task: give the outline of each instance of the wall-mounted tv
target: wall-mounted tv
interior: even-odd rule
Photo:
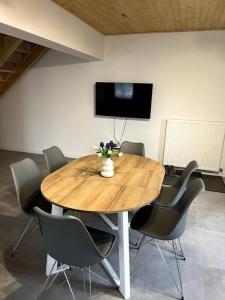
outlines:
[[[105,116],[121,117],[150,119],[151,110],[152,92],[153,84],[149,83],[123,83],[101,82],[96,82],[95,91],[95,98],[96,102],[95,105],[96,111],[96,115]]]

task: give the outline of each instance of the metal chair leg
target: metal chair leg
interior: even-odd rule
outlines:
[[[48,276],[41,290],[36,299],[36,300],[40,299],[40,298],[43,294],[46,289],[47,285],[49,281],[54,268],[56,263],[57,263],[56,260],[52,267]],[[59,273],[59,271],[54,277],[52,281],[50,283],[47,289],[50,288],[50,287],[55,279]]]
[[[138,258],[141,248],[142,247],[147,244],[151,244],[152,246],[151,241],[154,239],[151,239],[147,241],[145,241],[145,243],[143,238],[141,242],[139,245],[138,251],[137,251],[133,260],[133,262],[130,268],[130,278],[131,278],[138,272],[137,268],[135,271],[133,271],[138,259]],[[153,255],[155,251],[154,250],[153,248],[151,254],[149,258]]]
[[[180,293],[182,298],[180,299],[183,299],[183,290],[182,281],[180,269],[180,262],[177,254],[178,252],[177,246],[175,242],[173,241],[172,240],[174,252],[176,261],[177,268],[179,280],[180,286]]]
[[[146,237],[147,236],[143,235],[139,237],[139,239],[136,244],[136,247],[133,248],[138,250],[137,251],[134,258],[133,263],[130,268],[130,278],[132,278],[134,274],[133,271],[134,268],[138,259],[139,253],[140,253],[140,249]]]
[[[82,267],[82,274],[83,284],[83,288],[85,296],[85,299],[87,299],[86,286],[85,273],[84,274],[85,271]]]
[[[61,272],[57,272],[54,276],[53,278],[46,289],[46,290],[50,289],[50,288],[59,274]]]
[[[161,248],[160,248],[158,243],[156,242],[158,241],[155,241],[156,245],[163,260],[170,276],[176,287],[179,293],[182,298],[180,299],[183,299],[183,295],[182,288],[181,290],[178,286],[175,278],[174,275],[170,269],[162,252]],[[175,247],[174,249],[174,245],[173,243],[174,252],[176,259],[177,266],[179,267],[178,260],[179,260],[177,254]],[[178,272],[180,275],[180,270]],[[179,278],[180,280],[180,277]]]
[[[29,236],[36,231],[39,227],[39,225],[35,225],[37,226],[33,229],[31,229],[33,230],[29,232],[28,235]]]
[[[76,298],[73,291],[68,278],[64,268],[62,264],[61,263],[61,267],[63,272],[66,279],[66,281],[70,290],[71,293],[74,300],[76,300]]]
[[[180,251],[179,256],[180,256],[182,260],[186,260],[183,250],[180,239],[179,237],[178,240]]]
[[[90,266],[89,269],[89,290],[90,300],[92,297],[92,284],[91,271]]]
[[[88,270],[90,273],[96,276],[101,279],[107,283],[111,285],[113,283],[111,282],[98,274],[92,271],[92,270],[85,267],[84,269]]]
[[[131,241],[130,242],[130,243],[133,247],[135,249],[139,249],[141,245],[145,238],[145,235],[140,235],[136,243],[135,243]]]
[[[13,246],[13,250],[12,250],[10,255],[12,258],[21,241],[26,233],[30,227],[34,219],[33,216],[28,222],[24,230],[20,235],[14,247]]]
[[[177,251],[178,259],[182,260],[186,260],[185,256],[184,255],[182,247],[179,239],[178,238],[179,246],[180,249],[179,250],[177,246]],[[168,248],[164,247],[162,247],[160,248],[166,251],[171,252],[173,253],[173,249],[172,250]],[[173,248],[173,246],[172,241],[168,241],[168,242],[172,247]]]
[[[113,230],[118,230],[118,226],[113,223],[105,214],[101,213],[99,215],[108,226]]]

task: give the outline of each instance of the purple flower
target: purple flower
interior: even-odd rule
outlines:
[[[113,148],[117,147],[117,144],[115,143],[111,140],[109,143],[111,148],[113,149]]]
[[[100,143],[100,147],[104,148],[102,147],[104,147],[104,143],[102,142]]]
[[[110,148],[110,144],[108,142],[106,145],[107,150],[108,149]]]

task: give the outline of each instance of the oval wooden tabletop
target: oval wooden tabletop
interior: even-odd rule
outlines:
[[[105,178],[100,175],[100,171],[102,163],[102,158],[95,155],[91,155],[77,159],[53,173],[47,176],[43,181],[41,185],[41,190],[44,197],[52,203],[63,207],[81,211],[92,212],[112,213],[126,211],[135,209],[152,202],[156,199],[160,191],[165,171],[163,166],[159,162],[140,156],[126,154],[121,157],[113,157],[115,169],[115,175],[110,178]]]

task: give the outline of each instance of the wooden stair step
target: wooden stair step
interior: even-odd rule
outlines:
[[[20,63],[24,60],[25,56],[24,54],[16,52],[15,52],[8,58],[7,62],[15,64],[19,64]]]
[[[0,69],[0,72],[7,73],[14,73],[16,71],[14,70],[4,69]]]
[[[31,51],[29,50],[28,50],[17,48],[15,51],[20,53],[27,54]]]
[[[0,95],[1,95],[26,71],[47,51],[47,50],[48,49],[44,47],[39,45],[34,45],[36,46],[33,46],[32,50],[24,59],[15,69],[13,73],[9,74],[4,83],[0,85]]]
[[[6,63],[1,66],[0,65],[0,69],[14,71],[17,64],[13,63],[8,60],[7,59]]]
[[[32,46],[35,45],[31,43],[26,41],[23,41],[20,46],[15,50],[20,53],[29,54],[32,50]]]
[[[24,73],[47,51],[47,48],[30,42],[21,40],[17,38],[13,37],[0,33],[0,96]]]
[[[22,42],[22,40],[12,37],[10,37],[5,44],[3,48],[0,48],[0,66],[2,66],[15,51],[20,45]]]

